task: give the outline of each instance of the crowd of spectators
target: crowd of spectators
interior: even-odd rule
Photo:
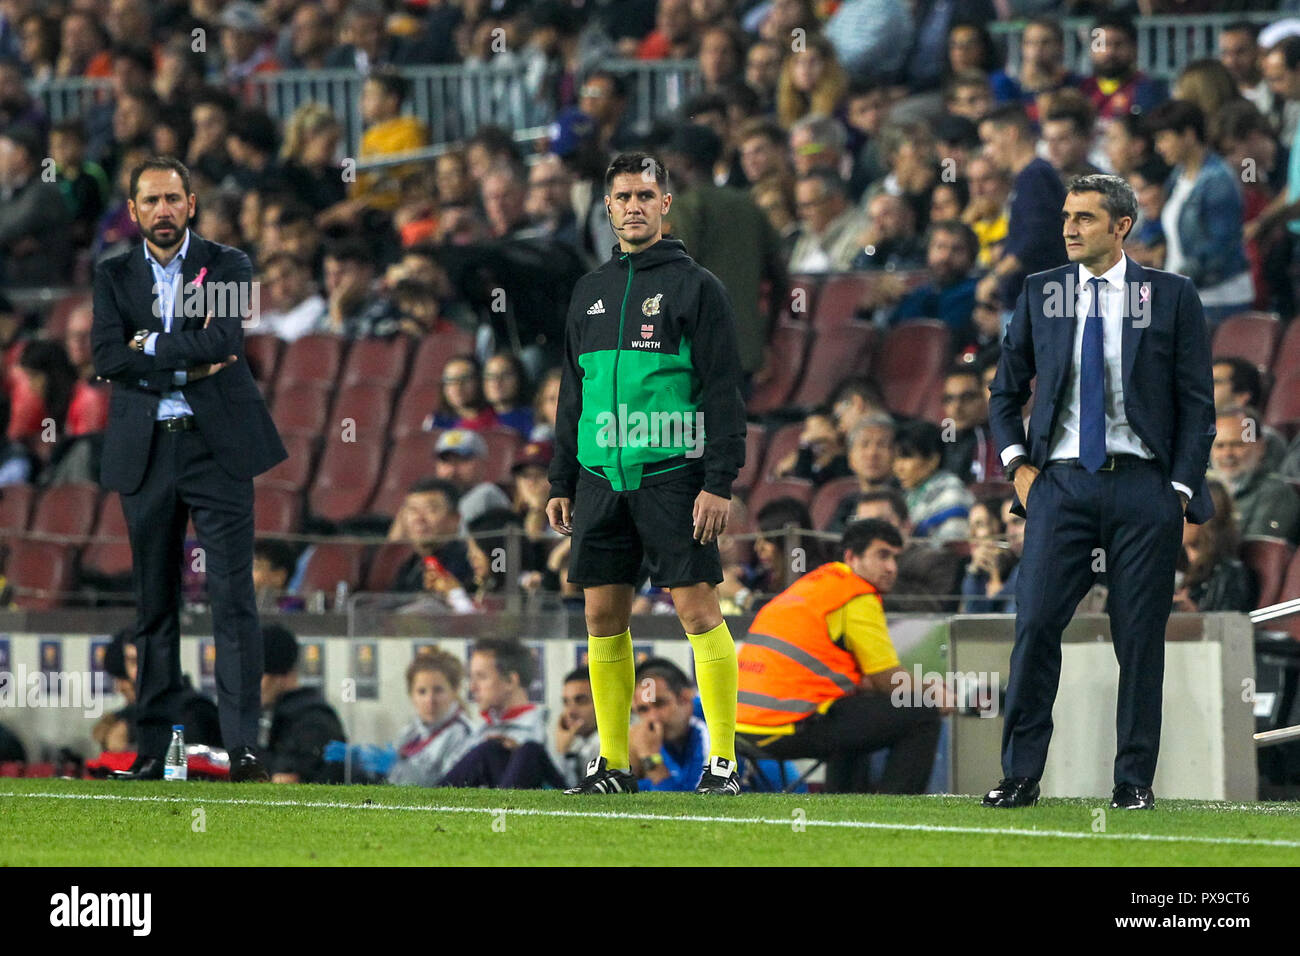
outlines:
[[[614,150],[643,145],[663,156],[674,179],[667,229],[732,292],[748,398],[789,359],[773,350],[772,333],[784,316],[798,320],[791,277],[847,272],[869,277],[852,319],[885,333],[921,319],[940,319],[952,334],[940,416],[914,421],[890,407],[872,378],[841,381],[826,407],[776,409],[764,425],[799,424],[799,442],[761,473],[756,489],[783,478],[838,497],[815,524],[809,500],[735,501],[737,523],[760,537],[728,543],[724,599],[742,611],[791,580],[790,528],[835,533],[859,513],[886,513],[929,555],[895,593],[944,608],[1013,608],[1017,544],[1000,463],[987,424],[987,391],[1004,329],[1025,274],[1066,262],[1058,210],[1072,177],[1104,170],[1127,178],[1142,202],[1126,248],[1135,261],[1184,273],[1195,282],[1211,326],[1250,308],[1294,316],[1300,239],[1300,21],[1285,18],[1295,3],[1231,2],[1227,10],[1278,10],[1276,24],[1234,23],[1220,29],[1214,57],[1184,63],[1170,84],[1139,71],[1135,14],[1197,11],[1210,5],[1186,2],[687,0],[385,3],[379,0],[154,3],[147,0],[6,0],[0,4],[0,270],[6,287],[85,287],[95,263],[140,241],[125,195],[131,166],[153,152],[183,157],[198,195],[197,232],[248,251],[263,289],[257,332],[292,342],[310,334],[385,340],[459,335],[474,345],[445,363],[424,427],[441,432],[427,472],[383,525],[391,542],[411,547],[391,583],[431,606],[470,614],[514,586],[582,599],[566,582],[567,542],[547,528],[543,509],[563,326],[573,281],[610,257],[616,241],[603,210],[603,171]],[[93,481],[108,401],[89,359],[87,304],[47,327],[48,315],[0,297],[2,483]],[[1188,532],[1189,599],[1242,594],[1240,587],[1206,586],[1240,534],[1300,539],[1300,444],[1262,425],[1270,383],[1250,361],[1223,359],[1224,393],[1212,467],[1233,507],[1237,530]],[[417,115],[407,67],[494,62],[521,66],[526,95],[556,119],[537,141],[488,124],[461,141],[432,144],[433,115]],[[343,68],[362,75],[358,155],[344,156],[347,120],[316,101],[273,118],[249,81],[284,71]],[[692,78],[682,107],[647,123],[631,108],[636,94],[617,58],[682,64]],[[292,608],[309,549],[259,542],[259,586],[271,607]],[[40,93],[51,80],[106,79],[83,113],[50,122]],[[1063,15],[1088,15],[1085,63],[1066,62]],[[491,436],[507,430],[520,442],[509,473],[490,474]],[[507,579],[497,559],[506,540],[522,540],[520,564]],[[435,145],[438,156],[376,167],[367,161]],[[1015,63],[990,23],[1018,19]],[[649,588],[638,608],[667,607]],[[807,537],[804,555],[821,556],[819,539]]]

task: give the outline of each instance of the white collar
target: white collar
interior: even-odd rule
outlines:
[[[1119,289],[1123,288],[1128,262],[1128,256],[1121,251],[1121,256],[1117,263],[1100,276],[1096,277],[1081,263],[1077,265],[1080,286],[1086,288],[1092,278],[1100,278],[1112,286]]]

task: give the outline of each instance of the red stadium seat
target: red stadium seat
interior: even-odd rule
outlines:
[[[363,578],[364,545],[345,543],[327,542],[314,545],[314,549],[307,561],[299,591],[306,595],[316,591],[324,591],[333,594],[340,580],[346,582],[350,590],[356,590]]]
[[[474,335],[461,329],[451,332],[435,333],[427,336],[420,342],[411,366],[408,387],[419,385],[440,385],[442,370],[448,359],[459,355],[472,354],[474,350]]]
[[[1300,598],[1300,559],[1293,553],[1287,566],[1286,573],[1273,603],[1280,603]],[[1293,638],[1300,641],[1300,615],[1292,615],[1278,619],[1283,629],[1290,633]],[[1268,622],[1263,626],[1273,630],[1274,622]],[[1261,594],[1263,591],[1263,579],[1261,578]]]
[[[804,479],[778,479],[761,482],[751,492],[746,502],[755,521],[762,507],[769,502],[784,497],[792,497],[806,505],[811,502],[814,488],[812,482]]]
[[[258,334],[244,336],[244,353],[254,377],[262,388],[263,395],[269,397],[273,383],[277,381],[276,375],[284,342],[275,335]]]
[[[776,466],[789,454],[797,450],[804,425],[796,422],[781,427],[769,435],[760,481],[773,479]]]
[[[841,382],[850,377],[869,374],[877,339],[875,327],[867,323],[853,322],[849,324],[816,329],[800,385],[789,403],[802,407],[811,408],[825,403]]]
[[[802,372],[811,336],[810,327],[783,321],[778,323],[772,334],[771,344],[772,366],[770,370],[771,378],[761,386],[757,387],[748,402],[747,409],[751,414],[759,415],[776,410],[785,405],[798,382]]]
[[[898,414],[920,418],[928,407],[931,412],[939,396],[943,375],[950,360],[951,350],[951,334],[948,326],[937,320],[918,320],[904,323],[892,329],[886,334],[874,377],[880,386],[888,407]]]
[[[325,442],[320,464],[308,494],[308,506],[312,516],[337,523],[363,514],[377,487],[385,449],[383,442],[360,441],[346,442],[336,437]]]
[[[1279,379],[1274,385],[1264,413],[1265,424],[1277,429],[1289,438],[1293,437],[1300,428],[1300,377],[1292,377],[1284,379]]]
[[[316,439],[323,434],[330,419],[330,401],[333,389],[321,383],[298,382],[294,383],[281,383],[277,389],[272,410],[272,417],[282,438],[289,436],[301,436]]]
[[[834,516],[836,510],[846,497],[860,491],[859,480],[855,475],[830,480],[815,491],[810,508],[814,529],[825,530]]]
[[[819,330],[842,326],[858,321],[855,317],[858,305],[864,294],[877,280],[876,273],[858,272],[831,274],[826,279],[819,292],[813,319],[814,328]]]
[[[316,439],[306,436],[289,434],[281,436],[288,455],[287,459],[268,471],[254,478],[255,487],[271,486],[284,488],[301,493],[310,483],[314,470]]]
[[[340,384],[345,387],[358,384],[382,385],[394,390],[405,378],[408,364],[412,350],[412,339],[404,335],[397,335],[388,340],[374,339],[364,339],[354,343],[347,358]]]
[[[743,496],[762,476],[762,469],[767,440],[767,432],[760,424],[748,423],[746,434],[746,453],[745,464],[740,470],[733,484],[733,489]]]
[[[18,484],[0,487],[0,537],[27,530],[36,493],[35,486],[27,484]]]
[[[81,542],[88,540],[98,518],[101,491],[98,485],[89,483],[71,483],[51,486],[43,492],[36,505],[29,528],[32,533],[73,536]]]
[[[4,571],[9,583],[14,589],[14,602],[17,607],[28,610],[48,610],[58,607],[73,584],[75,547],[51,542],[22,540],[12,542]]]
[[[375,592],[383,592],[392,590],[400,567],[413,553],[411,545],[406,543],[385,543],[377,548],[371,560],[365,581],[365,590]]]
[[[1300,322],[1292,320],[1286,327],[1276,351],[1272,366],[1272,377],[1275,383],[1280,383],[1287,379],[1300,377]]]
[[[419,432],[393,443],[384,466],[382,480],[367,510],[373,514],[395,516],[400,509],[402,502],[412,485],[421,478],[432,477],[434,473],[434,451],[438,434]]]
[[[780,314],[780,321],[790,321],[806,325],[811,324],[818,298],[822,277],[814,274],[791,275],[788,297]]]
[[[1005,481],[986,481],[969,484],[969,489],[976,500],[992,497],[1001,498],[1010,498],[1014,491],[1013,483]]]
[[[254,502],[254,528],[257,535],[274,535],[294,533],[300,531],[302,512],[302,498],[299,493],[285,488],[263,485],[255,489]]]
[[[339,378],[347,345],[346,339],[330,334],[309,334],[289,343],[284,353],[278,373],[277,391],[291,384],[315,383],[332,388]]]
[[[71,314],[78,308],[93,304],[93,291],[87,290],[70,292],[55,301],[43,326],[44,337],[53,340],[60,340],[64,337]]]
[[[1282,538],[1263,536],[1248,536],[1242,540],[1240,554],[1241,560],[1255,575],[1259,590],[1257,606],[1263,607],[1277,602],[1295,550],[1289,542]]]
[[[437,384],[409,385],[401,393],[390,427],[390,438],[395,441],[404,439],[422,432],[424,421],[430,416],[441,400],[441,386]]]
[[[509,483],[511,477],[510,472],[515,456],[524,443],[521,434],[513,429],[501,428],[492,428],[479,433],[486,443],[488,452],[482,473],[482,481]]]
[[[1282,329],[1277,313],[1251,311],[1236,314],[1225,319],[1215,331],[1212,346],[1213,358],[1236,357],[1244,358],[1254,363],[1262,373],[1271,369]]]
[[[342,387],[335,399],[325,437],[327,442],[351,432],[357,440],[381,443],[386,443],[393,405],[393,392],[384,384],[355,384]]]
[[[114,577],[130,574],[133,560],[128,535],[128,530],[119,494],[110,492],[105,494],[101,502],[99,517],[94,530],[94,540],[83,549],[81,561],[81,570],[103,577]]]

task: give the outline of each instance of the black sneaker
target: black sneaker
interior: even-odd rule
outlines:
[[[639,791],[636,777],[629,772],[620,770],[612,770],[608,768],[606,758],[598,757],[588,763],[586,776],[577,786],[567,789],[563,792],[568,795],[585,794],[602,794],[635,793]]]
[[[726,795],[736,795],[740,793],[740,783],[736,762],[715,756],[705,765],[701,779],[696,789],[696,793]]]

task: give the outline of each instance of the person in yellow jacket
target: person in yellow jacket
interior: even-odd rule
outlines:
[[[826,564],[806,574],[764,606],[756,616],[740,650],[737,732],[774,759],[813,758],[825,760],[827,792],[922,793],[931,774],[942,715],[951,711],[951,697],[939,688],[914,692],[889,637],[881,599],[894,584],[903,538],[893,525],[877,518],[851,522],[841,538],[842,560]],[[870,753],[888,747],[890,752],[881,778],[873,788],[869,772]],[[920,705],[933,699],[944,702],[941,707]]]

